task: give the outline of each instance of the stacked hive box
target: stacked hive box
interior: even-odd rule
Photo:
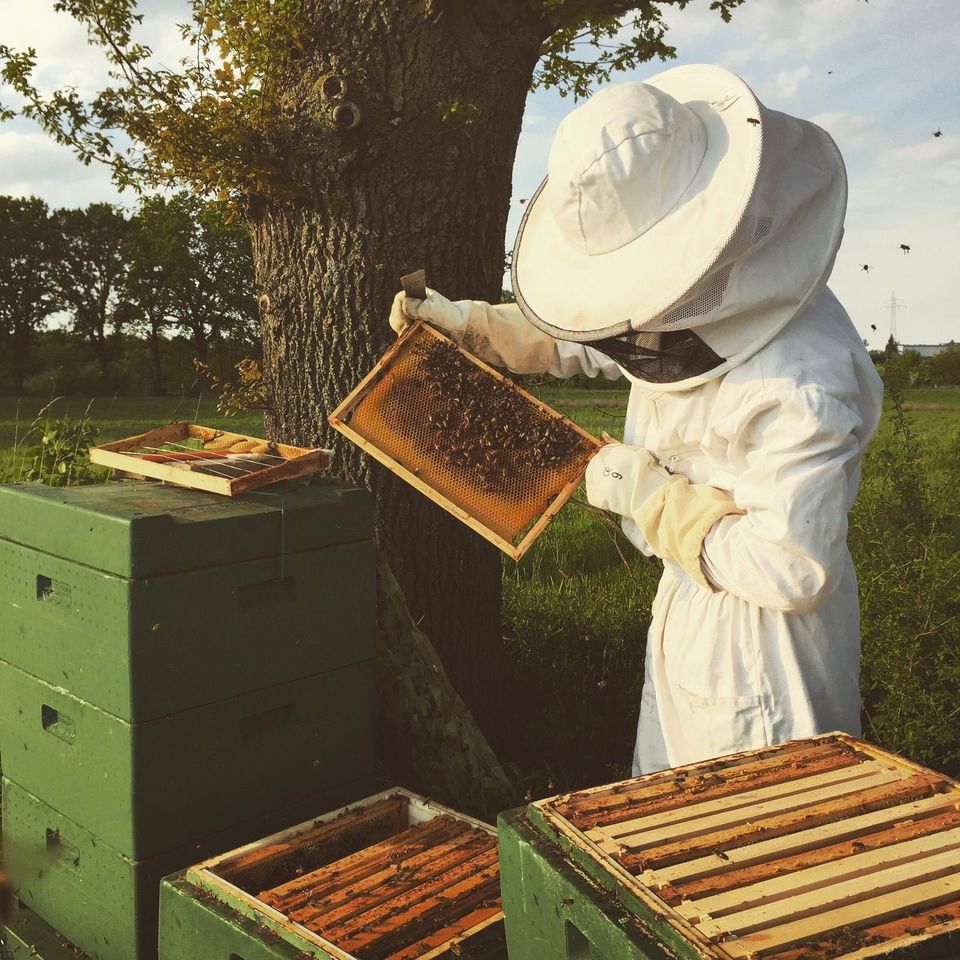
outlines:
[[[846,736],[833,735],[734,756],[540,802],[500,817],[500,843],[507,940],[511,960],[764,960],[955,960],[960,954],[960,786],[946,778]]]
[[[159,881],[172,871],[306,816],[322,801],[341,802],[367,789],[373,775],[375,603],[370,501],[367,492],[333,486],[286,486],[234,499],[138,482],[59,490],[33,485],[0,486],[0,759],[3,769],[3,846],[20,900],[96,960],[141,960],[155,956]]]

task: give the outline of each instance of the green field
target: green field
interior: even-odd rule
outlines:
[[[93,398],[65,397],[50,401],[37,398],[17,398],[0,397],[0,452],[8,457],[17,439],[40,412],[46,410],[50,419],[66,416],[76,419],[86,416],[100,429],[100,440],[106,441],[141,432],[144,428],[178,419],[187,419],[213,426],[257,434],[262,431],[262,417],[256,413],[227,418],[218,413],[215,399],[184,396],[164,397],[103,397]],[[622,429],[622,417],[627,401],[627,391],[566,388],[536,390],[542,399],[565,412],[591,432],[605,431],[617,436]],[[907,391],[905,408],[915,422],[918,432],[940,434],[960,429],[960,388],[925,388]],[[890,430],[886,417],[880,433]]]
[[[889,405],[879,432],[865,458],[860,495],[851,517],[850,542],[860,579],[864,654],[863,679],[865,732],[876,741],[956,774],[960,768],[960,388],[909,390],[905,398],[906,435]],[[624,774],[631,751],[649,612],[660,571],[659,564],[638,554],[620,535],[616,525],[587,507],[580,491],[520,564],[504,562],[504,620],[516,693],[511,699],[517,733],[506,758],[521,782],[535,794],[598,782]],[[171,398],[60,399],[44,415],[91,418],[102,440],[115,439],[179,417],[256,434],[263,429],[259,415],[225,419],[218,414],[213,399]],[[621,437],[626,393],[612,390],[556,388],[538,391],[543,399],[566,412],[591,433]],[[45,404],[35,400],[0,399],[0,470],[25,463],[26,445],[14,456],[13,446]]]

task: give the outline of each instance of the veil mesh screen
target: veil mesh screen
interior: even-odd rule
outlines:
[[[643,331],[593,342],[590,346],[607,355],[632,375],[651,383],[672,383],[703,374],[720,365],[724,361],[692,330],[677,330],[660,333]]]

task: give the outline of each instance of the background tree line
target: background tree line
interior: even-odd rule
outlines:
[[[871,350],[870,355],[876,365],[882,370],[890,370],[896,367],[898,388],[934,386],[960,386],[960,343],[952,340],[939,352],[932,356],[923,356],[915,350],[902,350],[900,345],[891,334],[883,350]]]
[[[82,209],[49,209],[44,200],[0,196],[0,394],[60,392],[90,395],[107,393],[158,394],[189,388],[195,383],[194,357],[222,373],[241,357],[256,351],[259,336],[249,232],[227,218],[221,204],[206,202],[187,192],[144,197],[132,215],[111,204],[97,203]]]

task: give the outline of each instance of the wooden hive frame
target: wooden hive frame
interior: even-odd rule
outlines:
[[[412,901],[414,908],[440,904],[444,910],[455,904],[453,897],[461,887],[478,887],[488,874],[499,884],[495,828],[400,788],[395,788],[204,862],[186,871],[186,879],[262,925],[270,936],[279,936],[312,957],[311,947],[336,960],[358,960],[356,955],[307,926],[303,915],[313,911],[317,879],[323,873],[324,895],[334,891],[339,897],[339,912],[347,915],[348,944],[363,957],[365,940],[382,952],[386,943],[389,960],[425,960],[460,953],[460,944],[503,922],[498,893],[495,905],[476,903],[466,914],[413,943],[402,944],[402,925],[391,930],[367,932],[357,921],[373,918],[388,900],[394,875],[384,881],[382,874],[397,873],[396,864],[411,864],[417,858],[427,864],[446,836],[451,820],[464,827],[462,832],[490,837],[494,866],[487,865],[481,873],[469,877],[470,867],[480,861],[467,861],[459,868],[465,879],[436,873],[443,865],[443,859],[429,865],[429,874],[437,876],[436,891],[427,899]],[[294,867],[296,851],[314,844],[342,844],[341,838],[379,824],[381,835],[384,823],[396,832],[370,845],[370,863],[361,862],[368,848],[361,848],[314,871],[300,872]],[[253,893],[266,882],[269,889]],[[408,859],[397,859],[397,849]],[[393,853],[386,849],[392,838]],[[280,862],[282,870],[270,866]],[[370,872],[381,865],[382,872]]]
[[[552,521],[580,484],[587,467],[586,461],[524,533],[518,543],[505,539],[463,508],[422,480],[412,468],[394,458],[351,427],[349,417],[412,339],[419,335],[427,335],[452,346],[463,356],[497,381],[505,383],[545,414],[563,423],[598,449],[602,443],[567,417],[555,410],[515,384],[494,368],[483,362],[423,321],[417,321],[405,330],[372,369],[329,416],[329,423],[366,452],[431,500],[453,515],[515,560],[519,560]]]
[[[319,448],[306,448],[279,443],[271,443],[264,439],[203,426],[185,421],[179,421],[155,428],[141,434],[90,448],[89,455],[91,462],[140,477],[146,477],[190,488],[232,497],[276,482],[314,474],[324,470],[330,461],[331,451]],[[185,469],[165,463],[149,461],[136,454],[150,452],[157,455],[167,447],[191,441],[226,443],[231,440],[238,443],[244,441],[270,446],[283,461],[243,475],[228,476]],[[217,466],[215,462],[202,464],[212,470]]]
[[[542,819],[589,872],[604,874],[646,910],[664,919],[709,960],[867,960],[871,958],[954,956],[941,951],[946,938],[960,956],[960,798],[957,782],[844,734],[832,734],[712,761],[537,802],[529,808],[532,819]]]

